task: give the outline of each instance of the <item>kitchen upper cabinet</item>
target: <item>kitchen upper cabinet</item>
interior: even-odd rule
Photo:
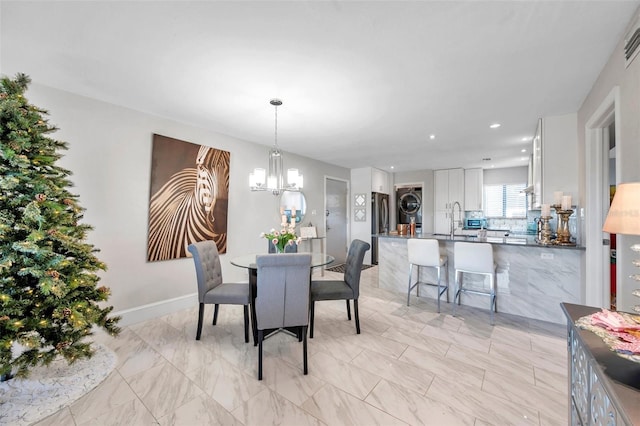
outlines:
[[[561,191],[566,195],[572,195],[574,200],[578,200],[578,135],[577,112],[560,116],[546,117],[542,120],[542,183],[541,187],[542,199],[541,204],[554,204],[554,192]]]
[[[372,167],[371,172],[371,191],[380,193],[389,194],[390,192],[390,187],[389,183],[388,174],[384,171]]]
[[[535,135],[532,144],[530,196],[529,204],[531,209],[540,209],[542,204],[554,204],[553,192],[559,191],[570,194],[576,199],[578,192],[578,160],[577,113],[559,116],[546,117],[539,120]]]
[[[531,209],[540,209],[542,202],[542,168],[543,158],[542,135],[543,120],[539,119],[535,134],[532,143],[532,154],[531,169],[530,173],[531,177],[531,191],[529,195],[530,198],[529,203]]]
[[[446,210],[450,209],[453,203],[458,202],[464,207],[464,194],[465,182],[464,171],[461,167],[456,169],[434,170],[435,194],[435,210]]]
[[[475,169],[464,169],[464,208],[468,211],[479,211],[483,210],[483,171],[480,167]]]
[[[452,207],[456,201],[460,203],[461,211],[464,212],[464,196],[465,180],[464,171],[461,167],[457,169],[452,169],[438,170],[434,171],[434,233],[449,233],[450,230],[451,212]],[[463,212],[458,219],[462,221]]]

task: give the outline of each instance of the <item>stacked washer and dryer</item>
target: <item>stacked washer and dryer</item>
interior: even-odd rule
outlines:
[[[416,228],[417,231],[421,231],[422,225],[422,187],[398,187],[396,190],[396,198],[398,210],[397,221],[398,224],[408,224],[411,222],[411,218],[415,218]]]

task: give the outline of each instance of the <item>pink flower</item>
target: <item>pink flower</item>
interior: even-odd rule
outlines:
[[[273,238],[272,241],[273,244],[276,245],[280,242],[279,241],[278,238]]]

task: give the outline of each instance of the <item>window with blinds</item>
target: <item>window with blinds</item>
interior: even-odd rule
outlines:
[[[527,184],[499,184],[497,185],[484,185],[483,198],[484,211],[485,217],[492,218],[526,218],[526,196],[521,192]]]

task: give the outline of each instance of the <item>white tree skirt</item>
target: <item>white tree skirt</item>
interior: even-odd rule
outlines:
[[[117,358],[115,353],[104,345],[93,343],[92,346],[96,352],[91,359],[82,359],[69,366],[63,359],[53,361],[49,366],[40,366],[33,369],[28,378],[24,379],[15,378],[5,382],[0,382],[0,425],[27,425],[38,421],[72,403],[95,387],[105,379],[116,366]]]

